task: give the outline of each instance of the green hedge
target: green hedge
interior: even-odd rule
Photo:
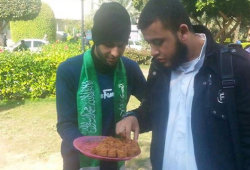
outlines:
[[[129,58],[130,58],[135,61],[139,64],[142,65],[140,64],[145,65],[149,65],[151,60],[151,58],[150,51],[146,50],[141,50],[139,51],[135,49],[129,48],[128,47],[125,51],[124,56],[128,57]]]
[[[0,20],[14,21],[15,20],[26,20],[36,18],[40,10],[41,4],[41,0],[0,0]]]
[[[42,2],[41,10],[39,14],[36,18],[32,20],[22,21],[14,21],[10,22],[10,25],[12,40],[16,42],[22,39],[33,38],[35,38],[42,39],[46,33],[47,35],[47,40],[51,42],[55,41],[56,37],[56,22],[53,11],[51,9],[47,4],[43,3]]]
[[[56,70],[59,64],[64,61],[68,58],[82,53],[81,48],[80,42],[76,43],[60,42],[62,43],[54,43],[43,47],[43,51],[40,53],[32,53],[28,51],[10,53],[5,51],[0,54],[0,100],[22,99],[29,98],[42,98],[55,95],[55,88]],[[141,52],[134,50],[129,49],[125,51],[125,56],[127,56],[134,60],[137,60],[139,63],[144,64],[149,63],[148,52],[142,51]]]

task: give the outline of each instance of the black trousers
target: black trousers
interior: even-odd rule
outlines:
[[[101,161],[100,168],[100,170],[118,170],[118,166],[117,162],[105,161]]]

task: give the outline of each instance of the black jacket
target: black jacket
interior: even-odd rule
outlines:
[[[214,42],[211,34],[205,27],[199,26],[193,26],[196,33],[206,33],[207,43],[204,64],[196,75],[194,81],[194,92],[191,115],[191,125],[193,137],[195,158],[199,170],[237,170],[236,155],[234,150],[232,138],[240,138],[239,147],[238,151],[240,152],[242,166],[244,170],[250,169],[250,54],[240,49],[230,51],[233,55],[233,61],[234,77],[236,82],[235,89],[235,95],[237,114],[238,120],[232,120],[238,122],[239,128],[239,136],[232,136],[229,124],[228,114],[223,100],[219,102],[217,98],[222,89],[222,83],[220,69],[220,50],[222,46]],[[169,109],[168,101],[171,70],[160,65],[157,61],[153,59],[150,69],[147,82],[145,99],[140,108],[136,109],[140,126],[141,132],[152,131],[152,139],[150,156],[153,169],[158,170],[162,169],[166,132]]]

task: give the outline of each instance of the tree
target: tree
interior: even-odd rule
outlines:
[[[84,30],[86,33],[87,30],[91,30],[93,26],[93,18],[96,11],[91,12],[89,15],[88,14],[85,18],[84,23]]]
[[[3,19],[5,22],[5,24],[0,24],[0,34],[4,28],[8,25],[9,21],[23,20],[27,20],[35,18],[38,14],[40,10],[41,6],[41,0],[0,0],[0,23],[3,23]]]
[[[248,24],[250,20],[249,11],[250,5],[250,1],[248,0],[194,0],[186,1],[182,0],[184,5],[188,12],[191,18],[195,21],[200,24],[204,24],[205,23],[200,21],[203,15],[206,19],[211,21],[211,18],[214,22],[214,23],[217,27],[218,32],[216,34],[214,38],[216,41],[218,38],[221,43],[234,34],[235,30],[239,30],[240,25],[246,25]]]
[[[64,31],[68,33],[73,36],[77,35],[76,34],[81,32],[81,21],[79,20],[62,19],[61,20],[57,19],[57,22],[63,25],[64,25]]]
[[[37,17],[31,20],[23,21],[24,20],[18,21],[11,21],[10,24],[12,39],[15,42],[21,39],[28,38],[37,38],[42,39],[46,33],[47,35],[47,40],[51,42],[55,41],[56,35],[56,22],[53,11],[52,10],[46,3],[42,3],[41,9]]]
[[[138,10],[139,11],[141,11],[145,5],[148,1],[149,0],[132,0],[134,8]]]
[[[250,0],[187,0],[181,0],[184,6],[193,22],[197,24],[204,25],[210,28],[210,29],[214,34],[214,39],[220,41],[221,43],[225,41],[225,39],[231,36],[232,38],[233,33],[237,30],[243,30],[238,28],[241,26],[247,27],[245,26],[249,25],[250,19],[249,11],[250,7]],[[145,4],[149,0],[133,0],[133,4],[135,8],[141,10]],[[237,32],[234,34],[238,34]]]

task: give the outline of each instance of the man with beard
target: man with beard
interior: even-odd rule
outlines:
[[[141,30],[145,40],[150,44],[153,58],[150,68],[145,93],[145,98],[138,109],[128,112],[122,121],[118,122],[116,126],[116,133],[130,138],[130,132],[134,131],[136,141],[138,138],[138,134],[152,130],[152,139],[150,151],[150,157],[153,170],[233,170],[250,169],[250,70],[250,58],[248,53],[241,49],[228,49],[214,42],[212,35],[204,26],[192,26],[188,16],[179,0],[150,0],[142,11],[139,19],[138,26]],[[231,70],[227,74],[224,67],[226,67]],[[221,50],[224,51],[222,57],[220,55]],[[230,61],[232,65],[223,61]]]
[[[116,170],[124,168],[124,162],[115,162],[101,161],[89,158],[81,154],[73,147],[73,142],[76,138],[84,136],[115,136],[115,125],[126,112],[126,108],[130,95],[134,95],[137,99],[141,100],[143,95],[144,88],[146,81],[137,63],[123,56],[124,51],[128,42],[129,37],[131,30],[131,24],[129,15],[125,8],[120,4],[115,2],[103,3],[97,11],[94,17],[94,24],[92,30],[92,34],[94,45],[91,50],[87,50],[84,54],[71,58],[60,64],[57,71],[56,90],[57,116],[58,114],[57,130],[62,139],[61,152],[63,159],[63,170],[91,170]]]

